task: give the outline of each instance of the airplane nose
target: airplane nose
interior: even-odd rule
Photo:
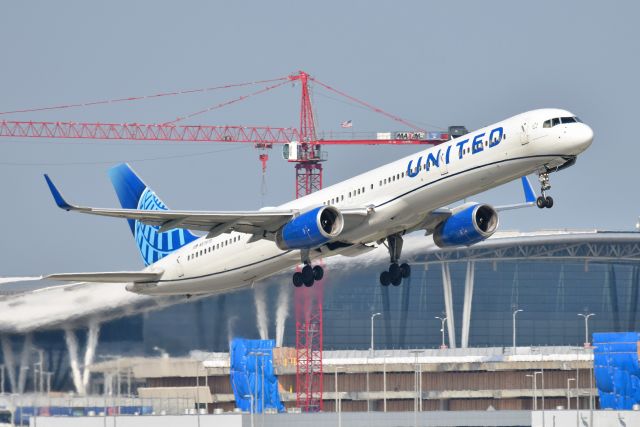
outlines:
[[[579,153],[585,150],[590,146],[592,142],[594,137],[594,133],[590,126],[583,123],[581,123],[578,129],[575,129],[573,137],[573,141],[576,149]]]

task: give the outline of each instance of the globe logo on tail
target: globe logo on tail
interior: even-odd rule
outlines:
[[[198,238],[184,229],[175,229],[162,233],[158,232],[159,227],[148,225],[136,220],[134,230],[135,239],[145,264],[147,266],[156,262],[171,253]],[[152,190],[146,188],[139,199],[137,209],[140,210],[153,210],[164,211],[168,210],[166,206],[155,194]]]

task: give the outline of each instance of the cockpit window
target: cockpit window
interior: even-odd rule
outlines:
[[[582,122],[578,117],[572,116],[574,117],[566,117],[556,118],[550,119],[544,122],[543,123],[543,128],[550,128],[560,124],[575,123],[582,123]]]

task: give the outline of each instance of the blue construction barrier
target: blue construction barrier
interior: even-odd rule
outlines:
[[[593,333],[594,357],[594,373],[599,395],[601,408],[607,408],[623,410],[630,410],[634,404],[640,403],[640,368],[638,350],[638,343],[640,339],[640,333],[634,332],[626,332],[622,333]]]
[[[237,407],[247,412],[251,412],[252,401],[254,401],[254,413],[261,413],[265,408],[273,409],[283,413],[285,409],[280,399],[278,387],[278,380],[273,369],[273,348],[276,343],[272,340],[251,340],[239,338],[235,338],[231,341],[230,350],[230,356],[231,362],[230,377]]]

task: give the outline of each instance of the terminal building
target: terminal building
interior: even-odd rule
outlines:
[[[371,347],[372,314],[381,313],[373,320],[373,342],[376,350],[438,349],[444,343],[451,349],[486,347],[498,348],[513,346],[515,317],[516,346],[582,346],[585,341],[585,320],[580,314],[596,314],[589,319],[589,332],[638,330],[640,232],[580,231],[558,230],[531,232],[499,232],[486,241],[468,248],[438,249],[430,238],[415,234],[405,237],[403,259],[412,264],[412,275],[399,286],[382,287],[378,280],[379,273],[388,267],[388,254],[383,246],[357,258],[336,257],[326,260],[326,279],[324,283],[324,349],[332,351],[367,350]],[[231,337],[274,338],[279,346],[290,347],[295,345],[294,290],[287,272],[237,293],[197,298],[156,298],[134,295],[114,286],[78,284],[35,292],[16,292],[16,288],[0,298],[0,331],[2,342],[2,363],[7,374],[6,388],[16,392],[42,388],[39,377],[29,374],[27,368],[45,373],[53,390],[75,390],[80,393],[101,392],[90,387],[87,367],[114,356],[158,356],[163,352],[175,357],[188,356],[194,349],[209,352],[227,352]],[[443,338],[440,321],[435,317],[446,318]]]
[[[517,313],[517,344],[529,346],[583,345],[585,337],[584,318],[577,314],[596,313],[589,320],[590,332],[638,330],[640,233],[551,231],[530,233],[499,233],[487,241],[466,249],[442,250],[434,247],[429,238],[413,235],[405,241],[405,256],[412,266],[412,276],[398,287],[379,286],[378,275],[388,264],[384,248],[357,258],[341,257],[329,260],[324,288],[324,348],[328,350],[361,350],[370,348],[371,313],[382,313],[375,319],[374,340],[378,349],[436,348],[441,345],[440,322],[436,317],[447,317],[446,343],[450,348],[512,346],[513,311],[524,310]],[[128,323],[142,342],[147,353],[157,345],[172,354],[182,355],[192,349],[227,352],[229,336],[261,338],[259,332],[254,290],[248,289],[234,294],[215,296],[190,303],[177,304],[152,313],[119,321]],[[293,287],[289,286],[289,274],[283,274],[255,287],[264,286],[265,314],[270,338],[274,338],[276,317],[280,292],[288,292],[283,346],[294,346]],[[127,340],[127,329],[118,329],[122,339]]]

